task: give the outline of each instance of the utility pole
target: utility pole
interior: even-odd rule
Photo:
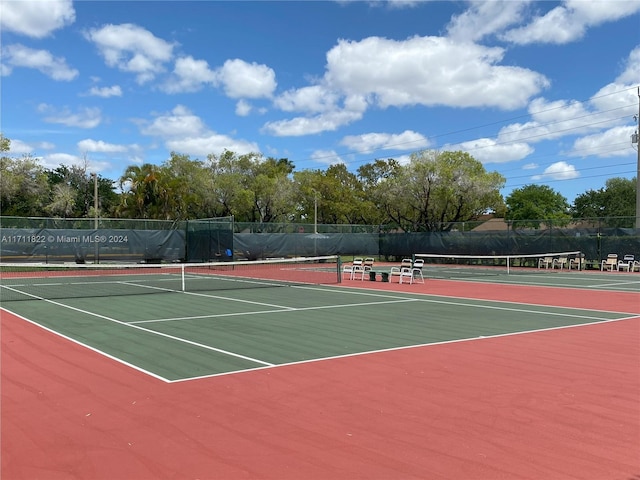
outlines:
[[[99,216],[98,209],[99,205],[98,190],[98,180],[97,173],[92,173],[91,175],[94,181],[94,227],[95,231],[94,235],[97,235],[98,231],[99,221]],[[99,246],[97,240],[94,244],[94,263],[99,263]]]
[[[318,234],[317,225],[318,225],[317,221],[318,213],[318,196],[317,191],[314,190],[314,234]]]
[[[92,178],[93,176],[94,184],[94,228],[98,230],[98,209],[99,205],[98,192],[98,181],[97,174],[95,173],[91,173]]]
[[[640,135],[640,87],[638,87],[638,115],[636,118],[636,128],[635,137],[631,140],[636,144],[637,158],[636,187],[636,219],[635,226],[637,230],[640,230],[640,141],[639,143]]]

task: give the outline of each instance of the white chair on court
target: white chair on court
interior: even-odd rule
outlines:
[[[542,268],[543,266],[546,270],[553,266],[553,257],[548,256],[546,257],[540,258],[538,262],[538,269]]]
[[[367,271],[373,270],[375,259],[372,257],[368,257],[364,259],[363,263],[363,267],[366,273]]]
[[[406,258],[401,261],[401,266],[395,266],[391,267],[389,275],[389,281],[391,282],[393,278],[397,276],[399,278],[399,282],[402,283],[402,278],[407,276],[405,269],[409,269],[409,273],[413,263],[411,259]]]
[[[567,257],[560,257],[558,258],[554,258],[552,264],[552,269],[559,268],[561,271],[567,265],[568,259]]]
[[[634,265],[635,258],[634,255],[625,255],[622,260],[619,260],[618,263],[617,267],[618,271],[624,271],[631,272]]]
[[[608,254],[606,259],[602,260],[601,267],[601,271],[606,271],[604,270],[611,271],[617,271],[618,269],[618,255],[616,254]]]
[[[412,268],[410,267],[401,267],[400,269],[399,278],[399,282],[400,284],[405,283],[409,283],[409,284],[413,283],[413,275]],[[403,279],[405,279],[404,283]]]
[[[576,257],[569,259],[568,267],[570,271],[574,266],[577,270],[584,270],[585,268],[586,260],[585,262],[584,254],[577,254]]]
[[[358,275],[360,278],[358,279],[362,280],[364,279],[365,271],[365,264],[363,259],[358,257],[357,257],[353,259],[352,270],[352,274],[351,279],[357,279]]]
[[[342,273],[343,277],[344,277],[348,276],[350,280],[353,280],[354,273],[354,269],[353,265],[349,264],[344,264],[343,266]]]
[[[418,259],[412,262],[411,262],[410,266],[402,266],[400,270],[399,281],[400,284],[408,282],[410,284],[419,281],[424,284],[424,277],[423,279],[422,269],[424,265],[424,260]]]
[[[413,262],[412,269],[412,281],[417,282],[419,279],[420,283],[424,283],[424,279],[422,269],[423,271],[424,264],[424,260],[422,259],[417,259]]]

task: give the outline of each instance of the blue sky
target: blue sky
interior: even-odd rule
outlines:
[[[467,151],[492,171],[498,171],[508,179],[502,195],[528,184],[547,184],[572,202],[579,193],[603,187],[609,177],[635,178],[637,151],[630,138],[637,127],[640,75],[640,0],[534,2],[513,0],[478,2],[393,1],[225,2],[202,1],[116,2],[51,0],[38,2],[1,0],[1,132],[12,141],[10,156],[32,155],[48,168],[87,162],[88,169],[116,181],[130,164],[161,163],[174,151],[204,161],[208,154],[261,152],[265,157],[289,158],[298,170],[324,168],[341,161],[352,171],[379,158],[395,158],[405,163],[412,152],[426,149]]]

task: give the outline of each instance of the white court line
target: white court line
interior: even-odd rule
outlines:
[[[404,299],[376,302],[370,302],[353,304],[333,305],[328,305],[312,307],[287,307],[286,309],[245,312],[239,312],[223,314],[217,314],[170,318],[135,321],[128,323],[135,324],[161,322],[214,318],[251,315],[278,313],[295,312],[326,309],[341,308],[349,308],[375,305],[412,302],[421,301],[420,299],[414,299],[406,298]]]
[[[528,313],[538,315],[550,315],[562,317],[587,319],[601,321],[611,320],[605,317],[551,311],[547,309],[561,309],[575,311],[586,311],[592,313],[619,313],[602,310],[584,309],[571,307],[553,306],[534,304],[525,304],[518,302],[504,302],[462,297],[443,297],[447,298],[457,298],[463,300],[468,300],[472,303],[465,303],[448,300],[441,300],[422,298],[401,297],[390,295],[379,295],[362,292],[343,292],[350,294],[358,294],[384,298],[391,297],[395,300],[335,305],[329,305],[310,307],[291,307],[287,310],[273,310],[254,312],[240,312],[225,314],[218,314],[146,320],[129,322],[133,324],[191,320],[196,319],[207,319],[212,318],[235,317],[249,315],[308,311],[341,308],[359,308],[365,306],[414,302],[421,302],[460,306],[471,308],[480,308],[520,313]],[[482,305],[477,302],[504,303],[539,307],[546,310],[531,310],[527,309],[494,305]],[[325,289],[314,287],[295,287],[306,289],[328,291]]]
[[[136,365],[114,356],[103,351],[81,342],[75,339],[50,328],[36,322],[9,310],[4,307],[0,307],[0,309],[25,321],[57,336],[65,339],[77,345],[81,346],[118,363],[122,364],[140,372],[165,382],[166,383],[171,383],[171,380],[144,369]]]
[[[279,364],[267,367],[260,367],[252,369],[248,369],[238,370],[214,374],[191,377],[169,381],[169,383],[177,383],[237,374],[261,370],[278,368],[290,366],[354,357],[420,348],[459,343],[513,336],[558,330],[565,329],[587,327],[597,323],[589,323],[587,324],[570,325],[540,329],[499,334],[452,340],[388,348],[334,356],[310,359]],[[602,323],[623,321],[638,318],[638,314],[633,316],[615,319],[609,319]]]
[[[539,307],[553,309],[578,310],[592,312],[611,313],[629,315],[638,315],[638,313],[632,312],[622,312],[614,310],[603,310],[597,309],[551,305],[547,305],[535,303],[509,301],[503,300],[481,299],[474,297],[468,297],[455,295],[432,294],[413,292],[405,292],[408,294],[423,297],[455,298],[461,300],[467,300],[471,302],[481,302],[497,304],[504,304],[525,305],[533,307]],[[363,295],[377,295],[366,293],[372,291],[361,287],[346,287],[349,289],[353,289]],[[428,300],[434,303],[441,303],[457,305],[458,304],[440,300]],[[322,291],[327,289],[320,289],[312,287],[295,287],[298,288],[306,288],[317,289]],[[384,297],[399,298],[407,298],[403,297],[380,295]],[[475,304],[463,304],[463,306],[478,306]],[[539,287],[539,285],[532,285],[533,288]],[[552,312],[539,312],[544,313],[555,314]],[[521,310],[514,309],[516,312]]]
[[[622,282],[608,283],[601,285],[597,285],[589,286],[589,288],[607,287],[611,287],[627,285],[636,285],[640,286],[640,281],[628,281],[626,282]]]
[[[537,282],[500,279],[487,280],[477,277],[449,277],[445,278],[437,277],[430,277],[440,281],[460,281],[486,284],[499,284],[518,285],[530,287],[549,287],[570,289],[597,290],[599,289],[605,292],[613,291],[606,288],[609,286],[616,286],[617,284],[594,284],[590,285],[578,284],[570,285],[545,282]],[[640,289],[625,289],[623,290],[613,290],[625,293],[640,293]],[[640,281],[619,283],[620,285],[636,285],[640,286]],[[516,275],[515,278],[523,277],[525,275]],[[425,279],[429,278],[425,276]]]
[[[255,363],[267,366],[272,366],[272,363],[246,356],[233,352],[221,349],[182,338],[145,328],[105,316],[48,299],[43,298],[35,295],[19,291],[10,287],[4,286],[6,288],[39,300],[88,315],[106,320],[126,327],[135,329],[180,342],[208,350],[243,359]],[[78,344],[90,347],[81,342],[77,341]],[[12,313],[10,310],[6,310]]]
[[[565,307],[481,299],[465,297],[449,297],[438,295],[431,295],[443,298],[458,298],[472,303],[452,302],[448,300],[439,300],[424,298],[430,295],[408,292],[406,294],[419,296],[418,298],[386,294],[374,293],[361,287],[332,290],[337,287],[326,288],[307,286],[295,286],[294,288],[324,291],[332,291],[350,295],[363,295],[381,298],[390,298],[394,300],[379,302],[370,302],[353,304],[295,308],[280,307],[282,310],[259,312],[239,313],[233,315],[245,315],[259,313],[284,313],[288,311],[303,311],[333,308],[351,308],[359,306],[421,301],[421,302],[460,306],[474,308],[482,308],[525,313],[581,318],[596,321],[614,321],[623,319],[615,319],[555,312],[530,310],[520,308],[504,307],[493,305],[482,305],[481,302],[492,303],[526,305],[551,309],[583,310],[606,313],[617,313],[615,312],[582,309],[570,307]],[[125,322],[102,315],[87,311],[58,302],[15,290],[7,286],[2,287],[56,305],[146,332],[220,353],[244,359],[264,366],[254,368],[176,380],[169,380],[135,366],[137,370],[170,383],[199,378],[206,378],[265,368],[269,368],[295,364],[381,352],[422,346],[473,340],[475,339],[463,339],[419,345],[414,345],[322,358],[284,364],[274,364],[195,342],[141,327],[133,324],[138,322]],[[34,322],[29,321],[51,332],[104,355],[126,365],[128,363],[76,340],[67,337],[55,331]],[[482,337],[487,338],[574,327],[583,325],[573,325]],[[228,298],[191,292],[190,294],[220,299],[233,300]],[[628,314],[632,318],[636,318],[638,314]],[[158,287],[149,287],[162,290]],[[144,321],[152,322],[157,320]]]

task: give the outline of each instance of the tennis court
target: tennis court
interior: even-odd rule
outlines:
[[[559,272],[481,275],[433,279],[425,269],[425,284],[397,284],[343,279],[339,284],[339,272],[331,261],[299,266],[274,262],[269,274],[249,277],[246,270],[227,267],[223,285],[210,283],[212,275],[183,269],[152,276],[121,274],[78,275],[61,272],[29,282],[25,273],[3,280],[2,342],[3,478],[613,478],[628,479],[640,474],[636,451],[640,443],[639,393],[640,275],[619,273]],[[193,279],[199,287],[183,287]]]

